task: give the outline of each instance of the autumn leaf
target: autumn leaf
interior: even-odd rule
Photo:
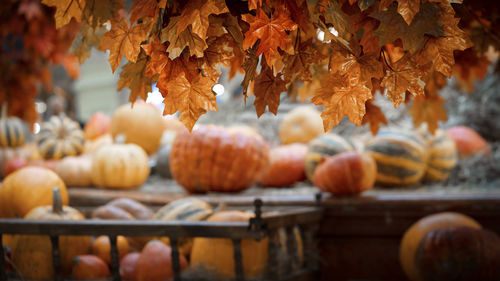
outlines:
[[[169,41],[170,45],[166,48],[170,59],[174,59],[180,56],[183,50],[187,47],[189,47],[189,54],[198,57],[203,57],[203,51],[208,47],[205,41],[196,34],[193,33],[190,26],[183,31],[177,36],[177,25],[180,19],[180,15],[176,17],[172,17],[167,27],[163,28],[161,32],[161,39],[162,43]]]
[[[278,74],[278,77],[274,76],[272,69],[263,63],[261,63],[262,67],[261,73],[255,78],[254,92],[255,98],[254,105],[259,118],[265,111],[266,107],[268,107],[269,111],[276,115],[277,111],[280,101],[280,94],[286,90],[286,84],[281,77],[281,74]]]
[[[80,65],[78,61],[78,58],[72,55],[69,54],[65,55],[60,55],[57,63],[59,63],[63,66],[67,73],[69,77],[73,78],[74,79],[78,78],[80,74],[79,67]]]
[[[168,94],[168,84],[180,75],[184,75],[188,81],[192,81],[200,72],[199,67],[199,63],[197,59],[188,55],[185,53],[173,60],[167,58],[165,66],[161,69],[160,75],[158,79],[157,86],[164,97]]]
[[[424,35],[431,35],[436,37],[445,35],[443,29],[443,25],[437,18],[440,9],[431,3],[428,2],[421,5],[420,9],[413,19],[410,25],[408,25],[400,14],[396,10],[395,5],[391,5],[387,10],[374,13],[370,15],[370,16],[379,20],[380,24],[374,34],[379,37],[379,44],[380,46],[391,43],[401,38],[404,49],[409,51],[413,54],[422,49],[424,45],[425,39]]]
[[[91,26],[95,28],[112,19],[117,15],[118,11],[124,7],[122,0],[85,0],[86,4],[83,13],[83,18],[85,18]]]
[[[332,24],[336,31],[338,32],[339,36],[343,37],[349,33],[354,33],[354,27],[351,21],[347,15],[342,11],[341,4],[337,1],[326,1],[326,5],[322,5],[322,2],[320,2],[320,6],[324,9],[323,15],[327,24]],[[323,30],[326,32],[330,32]]]
[[[101,41],[102,36],[106,30],[103,27],[95,29],[87,25],[81,25],[80,30],[73,42],[71,49],[73,54],[78,58],[80,64],[82,64],[86,59],[90,57],[92,47],[97,47]]]
[[[409,112],[413,117],[413,123],[415,128],[419,127],[422,123],[427,123],[428,129],[433,134],[438,127],[438,121],[447,121],[447,115],[446,110],[444,107],[444,100],[438,95],[421,95],[415,97],[411,106]]]
[[[377,106],[373,104],[372,100],[368,100],[365,105],[366,107],[366,114],[363,116],[362,125],[369,124],[370,130],[372,134],[372,135],[376,135],[381,125],[387,125],[388,123],[386,118],[380,107]]]
[[[192,0],[187,2],[183,9],[178,22],[177,23],[177,35],[180,35],[190,24],[192,33],[198,35],[198,37],[204,40],[207,38],[207,31],[209,24],[209,15],[217,15],[229,12],[229,11],[224,0]]]
[[[147,33],[150,29],[151,25],[144,24],[129,26],[126,19],[122,19],[119,21],[111,21],[111,30],[106,33],[102,36],[102,40],[99,46],[99,49],[104,50],[109,50],[110,52],[108,60],[109,61],[113,72],[115,71],[120,64],[121,59],[123,55],[131,62],[135,62],[140,52],[140,44],[146,39]]]
[[[286,31],[296,30],[297,26],[290,18],[290,16],[286,9],[276,9],[270,19],[262,9],[257,9],[257,15],[253,16],[249,14],[243,14],[242,19],[250,24],[250,29],[244,34],[245,38],[243,42],[243,48],[246,50],[253,46],[256,41],[260,39],[260,43],[256,54],[257,56],[264,54],[267,62],[272,62],[274,59],[279,57],[278,48],[282,50],[286,50],[291,42],[289,36]]]
[[[298,89],[298,94],[299,100],[300,102],[304,102],[313,97],[315,92],[321,87],[321,84],[319,79],[312,79],[314,80],[304,82],[302,86]]]
[[[359,43],[362,47],[364,53],[369,53],[371,52],[379,54],[380,50],[379,41],[378,37],[373,33],[376,29],[380,23],[376,19],[365,16],[362,14],[357,13],[357,14],[351,16],[352,19],[353,17],[356,34],[362,34]]]
[[[241,84],[243,88],[243,95],[246,101],[247,94],[249,85],[250,85],[250,82],[254,80],[256,75],[256,72],[259,60],[258,56],[256,54],[258,46],[254,45],[253,47],[246,51],[247,55],[244,62],[242,67],[245,71],[245,75],[243,80]]]
[[[165,0],[160,1],[154,0],[135,0],[129,12],[130,16],[130,21],[135,22],[145,16],[149,17],[156,18],[159,12],[159,9],[164,9],[166,5],[167,1]]]
[[[378,59],[378,55],[373,53],[369,53],[362,56],[358,58],[352,54],[347,52],[338,51],[334,51],[330,58],[329,64],[332,73],[338,72],[340,75],[357,76],[359,77],[360,82],[366,85],[370,88],[372,88],[371,78],[379,79],[384,77],[383,69],[383,65]]]
[[[412,21],[415,16],[419,11],[420,7],[420,0],[397,0],[398,2],[398,12],[403,18],[408,25],[411,25]]]
[[[65,25],[70,22],[73,17],[78,22],[80,22],[82,17],[84,6],[85,8],[85,0],[42,0],[42,3],[48,6],[56,7],[56,12],[54,16],[56,23],[56,27],[57,29]]]
[[[422,79],[425,73],[421,70],[408,52],[405,56],[391,66],[391,69],[386,70],[386,74],[381,83],[381,86],[385,87],[387,90],[386,96],[392,101],[395,107],[405,100],[405,94],[407,90],[414,95],[420,95],[424,93],[425,82]]]
[[[161,73],[169,61],[168,54],[167,54],[165,45],[155,40],[151,40],[148,44],[141,45],[147,55],[151,58],[149,60],[147,63],[146,68],[144,73],[149,77],[152,77],[156,75]]]
[[[300,42],[295,54],[292,55],[286,54],[283,57],[283,62],[285,66],[282,72],[284,76],[285,80],[291,80],[296,77],[298,77],[303,81],[308,81],[312,79],[312,75],[309,69],[311,65],[315,63],[319,63],[324,56],[318,52],[316,48],[313,45],[312,40],[309,40],[305,42]]]
[[[473,48],[470,48],[460,52],[456,52],[455,57],[455,64],[452,69],[453,74],[456,78],[459,85],[465,90],[470,93],[474,91],[475,87],[474,84],[476,80],[482,80],[488,72],[488,66],[490,65],[490,61],[482,54],[477,54]]]
[[[129,62],[125,65],[124,65],[120,74],[120,79],[118,82],[118,90],[122,90],[124,87],[128,87],[130,89],[129,102],[135,102],[139,96],[141,99],[146,100],[149,92],[151,92],[152,88],[153,79],[145,74],[146,68],[148,64],[148,56],[143,52],[141,52],[136,62]]]
[[[307,13],[307,7],[305,1],[300,2],[295,0],[280,0],[274,5],[279,5],[283,6],[290,12],[292,19],[296,22],[303,33],[304,34],[304,38],[309,39],[313,36],[308,36],[308,34],[315,35],[315,33],[313,29],[314,27],[311,22]]]
[[[164,114],[173,114],[179,111],[180,113],[180,120],[190,131],[200,116],[208,111],[218,110],[216,102],[215,94],[212,90],[213,85],[216,84],[212,80],[199,74],[190,82],[186,77],[184,73],[183,73],[167,84],[167,89],[168,93],[163,101],[165,105]]]

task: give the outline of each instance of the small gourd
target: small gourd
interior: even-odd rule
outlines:
[[[18,117],[7,117],[7,104],[5,101],[2,105],[1,115],[0,122],[0,146],[5,148],[6,147],[18,147],[23,146],[26,140],[28,132],[26,124]]]
[[[58,116],[53,116],[47,121],[42,123],[40,131],[36,136],[36,140],[39,152],[42,157],[46,159],[60,159],[66,156],[76,156],[83,152],[84,144],[84,137],[83,132],[79,124],[62,114]]]

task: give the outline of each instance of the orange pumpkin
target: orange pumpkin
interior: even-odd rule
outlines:
[[[98,257],[108,264],[111,264],[111,257],[110,253],[111,249],[111,245],[109,237],[104,235],[96,238],[92,244],[92,254]],[[127,255],[130,249],[128,241],[124,236],[119,235],[117,238],[117,246],[119,258],[120,259]]]
[[[74,280],[106,280],[110,274],[108,266],[102,259],[96,256],[92,255],[81,255],[75,257],[73,261],[72,272],[72,276]]]
[[[344,152],[333,156],[329,157],[315,169],[313,180],[314,185],[323,191],[329,192],[335,195],[351,195],[358,194],[366,190],[372,189],[376,179],[377,169],[374,159],[369,155],[356,152]]]
[[[88,187],[93,185],[91,177],[92,160],[92,156],[87,154],[88,155],[73,156],[69,156],[64,158],[58,162],[55,168],[55,172],[60,176],[67,186],[74,187]]]
[[[113,140],[110,134],[106,134],[91,140],[87,140],[84,145],[84,149],[83,153],[86,154],[93,153],[103,146],[112,144]]]
[[[282,144],[288,144],[298,142],[303,143],[307,143],[318,136],[324,134],[323,120],[322,120],[321,115],[317,110],[310,106],[299,106],[286,114],[281,123],[279,129],[279,135]]]
[[[120,264],[120,276],[123,281],[135,281],[136,279],[136,269],[137,261],[140,256],[140,253],[134,252],[135,253],[130,253],[121,259]]]
[[[135,103],[134,105],[128,104],[122,106],[117,109],[113,115],[111,122],[111,126],[110,131],[113,138],[121,134],[126,135],[126,142],[136,144],[143,148],[148,154],[152,154],[158,149],[163,132],[164,123],[161,112],[152,106],[144,103]]]
[[[453,227],[464,226],[480,229],[481,228],[480,224],[473,219],[462,214],[450,212],[444,212],[427,216],[414,223],[406,232],[403,237],[400,245],[399,254],[400,261],[404,271],[410,280],[415,281],[420,281],[421,279],[418,271],[415,266],[415,256],[421,242],[422,238],[432,231]]]
[[[136,281],[159,281],[170,280],[174,276],[172,268],[171,252],[171,248],[160,241],[156,240],[149,241],[142,251],[136,263]],[[187,261],[184,256],[180,255],[180,262],[181,270],[187,269]]]
[[[173,178],[189,192],[204,192],[209,191],[232,192],[240,191],[252,186],[262,171],[268,164],[269,148],[260,135],[237,131],[233,131],[222,127],[210,126],[201,126],[191,132],[182,131],[177,134],[170,152],[170,167]]]
[[[92,140],[97,138],[109,132],[111,121],[110,117],[100,112],[95,112],[90,118],[87,122],[84,127],[84,136],[86,140]]]
[[[455,142],[460,159],[461,158],[466,158],[478,153],[485,155],[490,153],[490,147],[487,141],[482,137],[473,129],[465,126],[457,126],[447,129],[446,134]]]
[[[261,185],[266,186],[275,187],[290,186],[297,182],[302,181],[306,179],[305,168],[305,157],[308,147],[304,144],[296,143],[294,144],[284,145],[270,149],[270,161],[269,165],[261,175],[259,181]]]
[[[0,190],[0,217],[9,218],[22,218],[31,210],[36,207],[48,205],[52,204],[52,197],[53,187],[59,187],[63,205],[67,205],[69,200],[65,184],[59,176],[54,172],[45,168],[30,166],[18,170],[6,177]]]

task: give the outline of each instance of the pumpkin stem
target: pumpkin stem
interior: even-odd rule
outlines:
[[[58,214],[62,214],[63,212],[63,208],[62,201],[60,193],[60,189],[58,187],[54,187],[53,190],[53,203],[52,208],[53,206],[52,212]]]
[[[7,102],[5,101],[6,102],[2,103],[1,112],[1,119],[6,119],[8,114],[7,110],[8,110],[7,106]]]

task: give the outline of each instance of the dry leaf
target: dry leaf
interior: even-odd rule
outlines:
[[[78,58],[80,65],[89,57],[91,53],[91,49],[98,46],[105,31],[105,28],[99,28],[95,29],[87,25],[83,25],[80,27],[80,31],[73,42],[72,49],[72,53]]]
[[[156,18],[159,12],[159,9],[164,9],[166,5],[167,1],[147,0],[135,0],[130,10],[130,21],[134,23],[145,16],[149,17]]]
[[[366,113],[363,117],[362,124],[364,125],[368,123],[371,131],[372,135],[376,135],[381,125],[387,125],[388,123],[386,118],[384,114],[381,109],[377,106],[373,104],[372,100],[368,100],[365,105],[366,107]]]
[[[412,22],[412,21],[415,16],[419,11],[420,7],[420,0],[397,0],[398,2],[398,12],[409,26]]]
[[[84,6],[85,8],[85,0],[42,0],[42,3],[48,6],[56,7],[55,19],[56,23],[56,27],[57,29],[69,23],[73,17],[78,22],[80,22],[82,17]]]
[[[198,35],[198,37],[204,40],[207,38],[207,30],[209,26],[209,15],[217,15],[228,12],[228,9],[224,0],[192,0],[187,2],[183,9],[178,22],[177,23],[177,35],[180,35],[191,24],[191,33]]]
[[[271,68],[261,62],[262,68],[261,73],[255,78],[254,93],[256,97],[254,103],[258,118],[265,112],[266,106],[268,107],[269,111],[276,115],[277,111],[280,101],[280,96],[282,92],[286,91],[286,84],[281,77],[281,73],[276,77],[275,77]]]
[[[130,90],[129,102],[135,102],[139,96],[141,99],[146,100],[149,92],[151,92],[152,88],[153,79],[145,74],[146,68],[148,64],[148,56],[142,51],[136,62],[129,62],[125,65],[124,65],[120,74],[120,79],[118,82],[118,90],[122,90],[124,87],[128,87]]]
[[[174,59],[180,56],[183,50],[188,46],[190,55],[193,55],[197,57],[203,57],[203,51],[208,47],[205,41],[196,34],[193,33],[190,26],[183,31],[178,35],[177,32],[177,27],[178,21],[182,19],[178,16],[176,17],[172,17],[167,27],[163,28],[161,32],[161,39],[162,43],[169,41],[168,42],[170,43],[167,49],[170,59]]]
[[[94,29],[106,22],[114,18],[117,14],[119,10],[124,8],[124,4],[123,4],[122,0],[86,0],[86,4],[83,13],[83,17]]]
[[[447,119],[446,109],[444,107],[444,100],[438,95],[419,95],[414,98],[413,103],[410,108],[409,112],[413,117],[413,122],[415,129],[424,123],[427,123],[429,131],[433,134],[438,127],[438,121],[446,121]]]

